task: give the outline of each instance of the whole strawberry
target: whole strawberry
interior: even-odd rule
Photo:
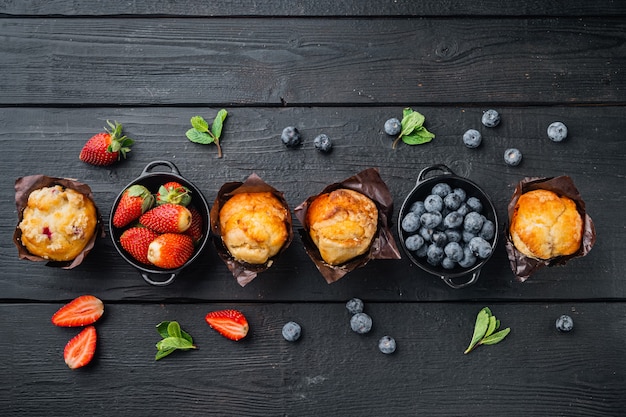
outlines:
[[[173,233],[166,233],[159,236],[150,243],[147,255],[148,260],[155,266],[165,269],[173,269],[181,267],[191,258],[194,250],[194,245],[192,240],[188,235]]]
[[[160,235],[157,233],[144,227],[131,227],[123,232],[120,238],[120,245],[136,260],[144,264],[150,264],[148,256],[149,245]]]
[[[175,181],[171,181],[159,187],[159,189],[156,195],[156,201],[157,205],[160,205],[168,203],[179,204],[179,205],[188,206],[191,201],[191,191],[186,187]]]
[[[169,203],[168,203],[154,207],[142,215],[139,220],[142,225],[151,229],[159,233],[183,233],[190,227],[192,220],[191,212],[185,207],[180,205]]]
[[[189,210],[192,216],[192,220],[190,226],[184,233],[192,238],[192,239],[196,245],[202,239],[203,235],[203,220],[201,215],[199,211],[195,207],[191,206]]]
[[[111,130],[105,128],[105,132],[100,132],[89,139],[82,149],[79,156],[80,160],[93,165],[100,166],[109,166],[122,158],[126,158],[126,154],[131,151],[130,147],[135,143],[132,139],[122,135],[122,125],[116,122],[114,124],[107,120]]]
[[[114,213],[113,222],[113,226],[120,228],[125,226],[138,219],[154,205],[154,197],[147,188],[139,184],[135,184],[126,189],[122,195]]]

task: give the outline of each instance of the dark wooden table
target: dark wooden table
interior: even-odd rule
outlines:
[[[626,414],[626,186],[626,3],[611,0],[534,2],[400,0],[392,2],[278,1],[235,2],[149,1],[72,2],[25,0],[0,2],[0,143],[2,151],[0,317],[0,414],[32,416],[188,415],[243,416],[617,416]],[[168,287],[151,287],[116,252],[109,235],[101,239],[83,264],[69,271],[19,259],[11,239],[17,223],[13,184],[18,177],[35,174],[73,178],[90,185],[106,221],[117,194],[153,160],[171,160],[211,203],[224,182],[242,181],[253,172],[284,193],[292,209],[309,196],[364,169],[376,167],[395,198],[394,225],[399,208],[423,168],[438,162],[479,184],[491,196],[503,225],[514,186],[524,177],[569,175],[574,180],[596,225],[598,240],[589,255],[559,267],[542,269],[523,284],[516,281],[507,261],[503,236],[475,286],[455,291],[407,260],[377,260],[328,285],[307,256],[298,235],[276,264],[245,287],[239,286],[211,246]],[[49,318],[61,305],[81,294],[95,294],[106,303],[105,317],[97,324],[99,339],[95,360],[88,367],[71,372],[63,361],[63,346],[78,331],[52,326]],[[108,120],[117,120],[137,143],[127,160],[108,168],[88,166],[77,159],[83,143]],[[404,106],[421,112],[436,138],[427,145],[390,147],[392,140],[382,131],[385,119],[401,116]],[[154,362],[157,322],[176,319],[194,337],[199,349]],[[221,107],[229,111],[222,138],[224,157],[218,160],[215,147],[193,144],[184,137],[192,115],[212,119]],[[462,354],[471,337],[476,312],[487,305],[511,332],[502,343]],[[251,334],[239,343],[223,339],[205,324],[204,314],[220,308],[238,308],[250,319]],[[368,335],[352,333],[345,302],[354,296],[363,299],[375,325]],[[288,124],[298,127],[306,140],[301,150],[286,150],[278,136]],[[571,132],[565,142],[557,144],[546,138],[547,125],[562,120]],[[281,327],[290,319],[303,325],[303,338],[294,344],[282,340]],[[330,156],[315,152],[312,139],[321,132],[330,135],[336,147]],[[480,149],[464,148],[460,136],[471,127],[484,133]],[[501,112],[503,123],[491,130],[480,125],[481,114],[491,107]],[[395,337],[399,347],[393,355],[381,355],[376,344],[385,333]],[[521,166],[507,167],[501,155],[510,146],[524,152]],[[560,334],[553,323],[562,314],[572,315],[576,329]]]

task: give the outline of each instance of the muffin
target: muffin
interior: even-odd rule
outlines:
[[[282,202],[271,192],[244,192],[235,194],[222,205],[219,212],[219,220],[222,241],[229,252],[237,261],[249,264],[264,264],[270,259],[278,254],[289,238],[288,224],[289,212]]]
[[[578,210],[575,202],[569,198],[544,189],[538,189],[521,194],[514,208],[509,230],[511,239],[516,249],[527,257],[544,260],[571,255],[577,252],[580,248],[583,236],[583,219]]]
[[[33,190],[29,195],[26,206],[22,214],[22,218],[18,226],[21,232],[20,240],[24,247],[33,255],[52,261],[69,261],[75,259],[85,248],[95,235],[98,221],[97,209],[91,199],[78,191],[58,185],[53,185]]]
[[[378,210],[375,203],[368,197],[354,190],[340,188],[333,191],[321,194],[314,199],[308,208],[305,220],[311,239],[318,249],[323,260],[330,265],[340,265],[367,252],[378,229]]]

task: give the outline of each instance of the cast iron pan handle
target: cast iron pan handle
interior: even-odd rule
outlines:
[[[156,281],[150,278],[148,274],[142,271],[141,275],[144,280],[149,284],[155,286],[166,286],[172,283],[175,279],[177,275],[178,274],[174,273],[170,274],[169,278],[163,281]]]
[[[446,165],[442,164],[437,164],[430,166],[423,169],[420,172],[417,179],[417,184],[419,184],[425,180],[425,178],[426,174],[432,171],[439,170],[439,171],[443,171],[445,175],[455,175]]]
[[[452,278],[445,276],[441,276],[441,279],[448,285],[452,288],[455,289],[460,289],[468,286],[474,283],[478,280],[481,271],[479,268],[477,271],[473,272],[471,277],[469,281],[462,283],[458,283],[454,282]]]
[[[156,160],[158,161],[153,161],[147,164],[140,176],[143,176],[147,174],[154,168],[158,166],[162,166],[163,165],[169,167],[171,172],[177,175],[181,175],[178,169],[172,162],[163,160]]]

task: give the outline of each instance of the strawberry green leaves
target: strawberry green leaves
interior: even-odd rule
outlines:
[[[423,125],[425,118],[423,115],[418,112],[414,111],[410,108],[405,108],[403,111],[403,117],[401,123],[402,128],[400,134],[394,141],[392,147],[394,150],[399,140],[400,140],[409,145],[420,145],[431,141],[436,136],[427,130]]]
[[[156,327],[158,332],[163,339],[156,344],[157,352],[154,360],[159,360],[167,356],[177,350],[183,350],[196,349],[197,347],[193,344],[193,340],[191,336],[180,328],[179,322],[174,321],[166,321],[159,323]]]
[[[225,109],[221,109],[217,114],[211,126],[208,123],[205,119],[200,116],[193,116],[190,121],[192,126],[186,133],[187,138],[194,143],[203,144],[208,144],[215,143],[218,149],[218,158],[222,158],[222,152],[220,144],[220,139],[224,122],[228,114]]]
[[[470,344],[463,354],[469,353],[476,347],[482,345],[491,345],[501,342],[510,332],[510,328],[506,328],[497,332],[494,332],[500,328],[500,321],[496,319],[496,318],[488,307],[484,307],[477,315],[473,335]]]

